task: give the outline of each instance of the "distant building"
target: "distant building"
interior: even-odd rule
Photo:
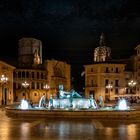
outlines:
[[[5,62],[1,61],[0,62],[0,105],[7,105],[13,103],[14,98],[13,85],[13,72],[15,68],[16,67],[14,67],[11,65]]]
[[[100,95],[106,100],[115,99],[116,96],[122,95],[126,94],[126,90],[125,71],[125,63],[123,63],[111,61],[111,49],[104,44],[106,44],[104,35],[102,32],[99,43],[99,47],[95,48],[94,53],[94,61],[92,64],[84,65],[85,69],[85,96],[88,98],[90,94],[94,94],[93,95],[97,100]]]
[[[101,95],[104,99],[114,99],[115,96],[117,96],[125,94],[125,75],[124,71],[125,67],[125,64],[119,64],[111,62],[112,63],[107,62],[105,63],[98,63],[89,65],[85,65],[85,96],[88,97],[89,97],[90,94],[93,94],[96,99]]]
[[[41,97],[42,96],[48,93],[45,92],[47,92],[45,88],[44,87],[47,83],[48,85],[47,72],[45,69],[41,69],[37,68],[38,69],[30,68],[31,69],[24,68],[20,69],[22,68],[17,68],[16,70],[15,68],[14,75],[14,85],[15,97],[14,95],[15,99],[13,100],[18,101],[20,101],[22,99],[29,99],[33,101],[34,102],[38,102]]]
[[[34,65],[42,64],[42,42],[40,40],[32,38],[23,38],[19,40],[18,56],[18,63],[20,66],[20,67],[24,66],[23,67],[27,66],[26,67],[28,66],[31,67],[29,66]]]
[[[136,80],[137,83],[136,84],[135,90],[138,95],[140,95],[140,44],[135,48],[136,52],[136,53],[133,60],[135,61],[133,61],[134,63],[134,78],[132,79]]]
[[[41,97],[41,96],[45,95],[49,99],[51,94],[55,98],[57,95],[58,90],[58,86],[62,84],[66,90],[70,90],[70,65],[65,62],[54,60],[45,60],[43,64],[42,59],[42,45],[41,41],[33,38],[24,38],[20,40],[19,41],[19,47],[18,62],[16,68],[14,72],[14,90],[15,94],[14,99],[15,101],[19,101],[24,98],[32,101],[33,102],[38,102]]]
[[[110,48],[106,46],[106,43],[104,33],[102,33],[100,37],[99,46],[100,47],[95,48],[94,53],[94,62],[102,62],[107,61],[111,59],[111,49]]]
[[[56,93],[57,95],[59,88],[58,90],[59,85],[63,85],[64,86],[64,90],[69,91],[71,88],[71,66],[65,62],[56,60],[54,59],[50,60],[46,60],[44,64],[45,64],[46,69],[48,73],[48,83],[50,86],[50,90],[51,88],[50,92],[55,94],[52,96],[56,96]]]

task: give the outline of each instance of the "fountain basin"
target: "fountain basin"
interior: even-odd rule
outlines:
[[[6,107],[6,114],[10,117],[31,117],[38,118],[42,117],[49,118],[81,118],[102,119],[130,119],[140,117],[140,111],[138,110],[124,110],[126,111],[118,110],[113,110],[109,111],[103,110],[49,110],[39,109],[41,110],[33,109],[29,109],[25,110],[12,108],[10,107]]]

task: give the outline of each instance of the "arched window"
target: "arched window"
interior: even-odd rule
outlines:
[[[35,89],[35,84],[36,83],[32,82],[32,89]]]
[[[26,78],[29,78],[29,72],[27,70],[26,74]]]
[[[39,72],[37,72],[37,79],[41,78],[39,76]]]
[[[44,89],[43,84],[42,82],[41,85],[41,89]]]
[[[43,74],[42,72],[41,75],[41,79],[44,79]]]
[[[19,70],[18,74],[18,78],[21,78],[21,72]]]
[[[40,89],[40,84],[41,83],[37,82],[37,89]]]
[[[23,71],[22,74],[22,78],[25,78],[25,71]]]
[[[17,77],[16,72],[13,73],[13,74],[14,79],[15,78]]]
[[[32,78],[34,78],[34,72],[32,72]]]

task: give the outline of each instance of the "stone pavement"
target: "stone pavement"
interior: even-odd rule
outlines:
[[[88,119],[84,120],[80,119],[49,119],[33,118],[35,117],[29,118],[9,118],[5,115],[5,111],[0,110],[0,140],[140,140],[140,119],[126,121],[128,120],[111,120],[107,121],[106,119],[99,120],[95,119]]]

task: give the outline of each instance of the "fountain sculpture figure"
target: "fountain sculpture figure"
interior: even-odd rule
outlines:
[[[38,107],[41,108],[43,107],[46,102],[46,96],[44,95],[40,98]]]

